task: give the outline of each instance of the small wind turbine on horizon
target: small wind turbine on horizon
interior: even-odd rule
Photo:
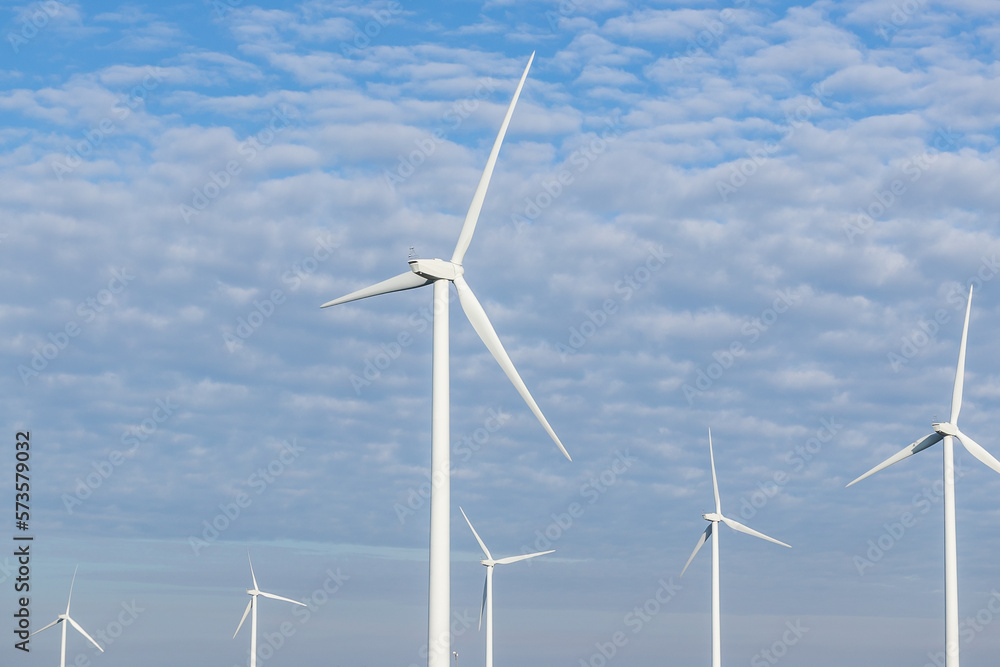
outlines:
[[[428,667],[448,667],[450,655],[450,431],[449,284],[455,284],[461,306],[474,329],[530,409],[562,453],[571,460],[567,451],[544,416],[519,375],[481,305],[464,278],[463,261],[472,239],[502,142],[534,57],[533,52],[513,95],[467,213],[451,260],[410,258],[407,272],[323,304],[323,308],[374,296],[433,284],[431,468],[432,487],[430,505],[428,632]]]
[[[790,545],[765,535],[723,515],[721,511],[721,503],[714,461],[714,453],[712,447],[711,432],[709,428],[709,438],[710,458],[715,504],[715,512],[703,514],[703,518],[709,521],[709,525],[702,535],[682,571],[681,578],[700,549],[709,538],[714,536],[712,547],[712,662],[713,667],[721,667],[721,622],[720,603],[719,546],[718,524],[722,522],[734,530],[772,542],[790,548]]]
[[[492,599],[493,579],[493,569],[496,564],[507,564],[555,552],[552,550],[498,559],[494,559],[485,544],[476,531],[463,509],[459,507],[460,511],[467,522],[475,538],[479,544],[486,558],[481,560],[481,564],[487,567],[479,624],[481,630],[484,612],[486,617],[486,660],[485,667],[492,667],[493,663],[493,603]]]
[[[248,561],[250,561],[250,567],[253,584],[253,589],[247,589],[247,594],[251,596],[240,622],[233,636],[234,640],[247,617],[251,613],[251,636],[250,659],[250,667],[256,667],[257,659],[257,612],[258,596],[279,600],[302,606],[308,606],[303,603],[287,598],[259,590],[250,558],[248,552]]]
[[[943,465],[945,532],[945,575],[946,667],[959,667],[959,637],[957,562],[957,537],[955,511],[953,438],[957,438],[969,453],[996,472],[1000,473],[1000,462],[981,446],[959,429],[957,424],[962,405],[968,330],[973,289],[970,285],[969,295],[960,346],[958,363],[954,382],[950,418],[948,422],[931,424],[934,432],[909,445],[848,484],[848,487],[899,461],[928,448],[943,440]]]
[[[74,620],[69,616],[72,593],[78,568],[78,565],[74,571],[65,613],[59,614],[56,620],[31,634],[35,635],[62,622],[62,629],[60,659],[60,667],[65,667],[67,631],[67,624],[71,625],[97,648],[103,653],[103,648]]]

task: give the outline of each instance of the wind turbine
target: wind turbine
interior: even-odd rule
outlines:
[[[64,614],[59,614],[56,620],[31,634],[33,635],[37,634],[59,623],[63,623],[62,630],[60,660],[60,667],[65,667],[67,630],[67,624],[71,625],[78,631],[99,650],[103,652],[101,647],[77,622],[70,617],[69,613],[73,587],[75,583],[75,577],[79,566],[76,567],[72,580],[66,610]]]
[[[251,610],[251,637],[250,660],[250,667],[256,667],[257,659],[257,600],[258,596],[279,600],[302,606],[308,606],[303,603],[273,594],[261,591],[258,586],[252,566],[252,561],[250,561],[250,566],[253,584],[253,589],[247,589],[247,594],[251,596],[240,622],[233,636],[234,640]]]
[[[899,461],[928,448],[939,441],[943,441],[943,464],[945,531],[945,603],[946,637],[946,667],[959,667],[959,638],[956,525],[955,512],[953,437],[957,438],[970,454],[1000,474],[1000,462],[981,446],[960,430],[957,424],[962,402],[968,329],[973,289],[970,285],[969,294],[953,390],[950,421],[931,424],[934,432],[911,444],[848,484],[848,487]]]
[[[448,667],[450,651],[450,414],[449,347],[449,282],[455,285],[464,312],[475,330],[523,399],[563,454],[572,460],[521,379],[481,305],[464,279],[463,259],[472,239],[501,145],[533,59],[533,52],[510,103],[467,213],[451,260],[410,258],[407,272],[323,304],[324,308],[364,298],[433,284],[432,439],[429,564],[428,667]]]
[[[555,552],[552,550],[498,559],[493,558],[485,544],[476,531],[462,508],[460,507],[462,514],[486,557],[479,562],[487,568],[485,580],[479,625],[481,630],[484,610],[486,617],[486,667],[493,667],[493,634],[492,585],[493,569],[495,565],[511,563]]]
[[[703,518],[709,521],[709,525],[701,536],[681,573],[681,578],[700,549],[709,537],[715,537],[712,544],[712,641],[712,667],[721,667],[721,634],[719,580],[719,544],[718,525],[720,521],[734,530],[772,542],[790,548],[790,545],[765,535],[723,515],[721,511],[721,504],[714,461],[714,454],[712,448],[711,432],[709,428],[709,438],[710,456],[715,503],[715,512],[703,514]]]

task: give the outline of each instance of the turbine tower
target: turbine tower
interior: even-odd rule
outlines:
[[[74,620],[69,615],[72,592],[78,568],[78,565],[71,581],[71,585],[65,613],[59,614],[56,620],[31,634],[34,635],[62,622],[60,661],[60,667],[65,667],[67,631],[67,625],[71,625],[97,648],[103,653],[103,648]]]
[[[479,562],[487,568],[485,580],[479,625],[481,630],[484,611],[486,616],[486,658],[485,667],[493,667],[493,623],[492,580],[494,566],[498,564],[507,564],[555,552],[552,550],[498,559],[493,558],[485,544],[476,531],[462,508],[460,507],[462,514],[486,557]]]
[[[970,286],[952,398],[951,415],[948,422],[931,424],[934,432],[911,444],[848,484],[848,487],[899,461],[930,447],[943,440],[943,466],[945,533],[944,537],[945,555],[945,577],[946,667],[959,667],[959,635],[957,564],[957,546],[955,508],[953,438],[957,438],[969,453],[996,472],[1000,473],[1000,462],[981,446],[959,429],[957,423],[962,404],[968,328],[971,308],[972,290]]]
[[[464,278],[463,260],[473,235],[501,145],[533,59],[533,52],[510,103],[466,216],[451,260],[410,258],[407,272],[323,304],[324,308],[364,298],[433,284],[432,422],[431,431],[432,448],[431,465],[432,488],[430,506],[428,634],[428,667],[447,667],[450,656],[450,420],[449,341],[449,283],[455,284],[461,305],[472,326],[541,424],[566,458],[570,457],[520,377],[481,305]]]
[[[709,437],[710,457],[715,503],[715,512],[703,514],[703,518],[709,521],[709,525],[702,535],[682,571],[681,578],[700,549],[709,538],[714,536],[712,547],[712,662],[713,667],[721,667],[721,637],[719,567],[719,544],[718,525],[720,521],[734,530],[772,542],[790,548],[790,545],[765,535],[723,515],[721,511],[721,504],[712,448],[711,432],[709,428]]]
[[[257,661],[257,608],[259,596],[283,601],[302,606],[308,606],[303,603],[273,594],[261,591],[258,586],[252,566],[252,561],[250,561],[250,566],[253,584],[253,589],[247,589],[247,594],[251,596],[240,622],[233,636],[234,640],[247,617],[251,612],[251,636],[250,659],[250,667],[256,667]],[[250,560],[249,553],[248,554],[248,560]]]

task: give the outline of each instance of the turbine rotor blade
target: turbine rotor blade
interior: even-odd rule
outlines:
[[[478,630],[482,630],[482,621],[487,600],[487,589],[489,578],[488,580],[488,574],[485,580],[484,578],[484,586],[479,621],[479,625]]]
[[[970,454],[995,471],[1000,473],[1000,462],[984,448],[969,437],[960,431],[956,436]]]
[[[492,148],[491,152],[469,208],[454,252],[451,261],[458,264],[462,263],[465,254],[471,242],[493,172],[500,148],[535,54],[533,52],[518,84]]]
[[[68,615],[70,610],[70,605],[72,596],[73,588],[75,584],[75,578],[77,574],[79,565],[77,565],[74,570],[74,574],[71,581],[71,585],[68,598],[66,611],[66,615]]]
[[[76,622],[71,618],[67,616],[66,619],[70,624],[93,644],[97,648],[102,652],[104,652],[103,648]]]
[[[321,308],[333,306],[373,296],[416,288],[429,284],[432,280],[409,271],[404,273],[341,297],[324,303]]]
[[[260,595],[267,598],[288,602],[301,606],[307,606],[307,605],[298,601],[284,597],[273,594],[268,593],[261,591]]]
[[[920,452],[943,439],[944,436],[935,432],[909,445],[889,458],[854,480],[847,485],[848,487],[903,459]]]
[[[462,307],[471,324],[528,406],[567,459],[572,460],[570,456],[531,395],[506,352],[486,314],[478,300],[462,276],[457,276],[454,281]]]
[[[714,455],[711,436],[711,431],[709,428],[709,435],[710,457],[712,473],[713,486],[715,502],[716,512],[721,515],[721,503],[714,460]]]
[[[490,560],[494,560],[485,544],[476,531],[462,508],[460,506],[460,511],[467,522],[482,550],[486,556]]]
[[[708,526],[699,539],[692,553],[684,567],[680,576],[683,577],[684,573],[700,549],[705,543],[709,537],[711,537],[715,523],[711,522]]]
[[[501,559],[494,561],[498,564],[507,564],[547,554],[555,552],[553,550],[546,551],[529,554],[514,556]]]
[[[28,636],[32,636],[41,632],[62,622],[63,618],[58,618],[54,621],[40,629],[33,632]]]
[[[957,426],[957,422],[961,407],[963,390],[967,343],[967,337],[970,315],[972,294],[973,288],[970,284],[969,294],[962,335],[960,350],[953,391],[950,422]]]
[[[731,528],[740,532],[760,538],[786,547],[791,548],[790,545],[766,535],[748,527],[741,523],[723,516],[722,517],[722,521]]]
[[[238,633],[251,610],[253,603],[253,598],[250,599],[239,624],[233,636],[234,639]]]
[[[257,583],[252,565],[252,561],[250,558],[249,550],[248,552],[248,559],[250,566],[252,577],[253,583],[253,587],[255,591],[260,591]]]

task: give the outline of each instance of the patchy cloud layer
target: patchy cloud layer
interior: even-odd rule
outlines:
[[[793,545],[790,552],[728,531],[722,537],[724,652],[733,663],[835,665],[931,664],[943,645],[941,462],[937,447],[846,490],[844,484],[925,433],[948,413],[967,291],[974,287],[962,429],[998,455],[993,413],[1000,396],[1000,360],[991,352],[1000,321],[998,8],[987,3],[870,2],[654,4],[640,9],[623,2],[486,3],[480,6],[320,1],[263,6],[230,0],[142,7],[46,1],[6,9],[2,26],[0,170],[1,373],[11,467],[16,431],[31,431],[32,625],[39,629],[59,612],[78,562],[73,618],[107,637],[94,665],[245,663],[247,639],[229,640],[239,620],[249,547],[262,588],[311,603],[307,615],[261,606],[275,664],[335,659],[342,664],[419,664],[426,619],[426,550],[429,513],[430,293],[420,289],[320,311],[320,303],[404,271],[407,256],[449,257],[518,75],[534,50],[537,54],[509,129],[465,266],[467,276],[526,383],[575,461],[565,462],[456,307],[452,314],[452,494],[498,554],[557,549],[496,579],[497,659],[513,664],[660,664],[667,652],[682,663],[708,660],[710,566],[704,554],[678,579],[713,501],[706,444],[712,427],[723,503],[739,520]],[[985,665],[1000,647],[999,611],[1000,477],[958,449],[958,523],[964,655]],[[456,510],[453,519],[453,646],[465,661],[480,654],[478,548]],[[31,655],[4,648],[4,664],[52,664],[57,638],[33,637]],[[9,592],[13,561],[0,559],[0,578]],[[0,486],[13,497],[13,473]]]

